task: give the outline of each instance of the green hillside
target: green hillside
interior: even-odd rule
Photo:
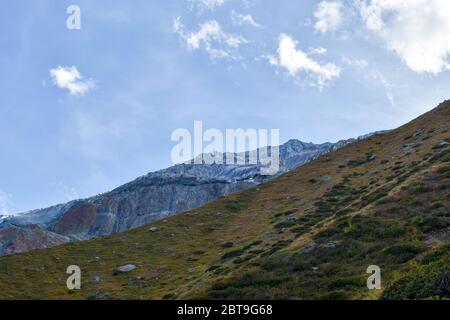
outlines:
[[[396,130],[355,143],[320,158],[275,180],[248,191],[227,197],[196,210],[175,216],[154,224],[106,238],[64,245],[59,247],[0,258],[0,299],[7,299],[282,299],[414,299],[449,298],[450,266],[449,242],[450,231],[450,102],[445,102],[432,111]],[[69,291],[66,287],[66,267],[77,264],[82,270],[82,290]],[[368,265],[379,265],[382,271],[382,290],[369,291],[366,286]],[[138,267],[129,273],[117,274],[114,270],[126,264],[133,264]]]

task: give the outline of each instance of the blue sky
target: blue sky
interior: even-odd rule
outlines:
[[[5,0],[0,14],[0,214],[21,212],[107,191],[146,173],[171,165],[170,153],[174,143],[170,141],[171,133],[178,128],[191,129],[195,120],[201,120],[207,128],[279,128],[282,142],[294,138],[318,143],[352,137],[378,130],[394,128],[427,111],[450,96],[450,39],[449,2],[440,0],[295,1],[287,0],[179,0],[175,1],[137,0],[130,1],[94,0],[67,1],[59,0]],[[66,8],[73,3],[81,8],[81,30],[68,30]]]

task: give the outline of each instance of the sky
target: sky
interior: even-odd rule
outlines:
[[[194,121],[202,121],[206,128],[280,129],[281,144],[293,138],[315,143],[332,142],[380,130],[395,128],[430,110],[450,95],[450,2],[446,0],[338,0],[334,1],[290,0],[132,0],[24,0],[20,1],[4,0],[0,15],[0,214],[13,214],[95,195],[110,190],[139,176],[171,165],[172,132],[180,127],[192,130]],[[80,28],[68,28],[68,21],[76,26],[71,5],[80,9]]]

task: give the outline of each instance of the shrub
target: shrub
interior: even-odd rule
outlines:
[[[347,225],[342,229],[342,233],[345,235],[349,235],[355,232],[356,230],[356,226],[357,225],[353,224],[350,220]]]
[[[423,265],[414,267],[405,274],[400,279],[389,285],[382,295],[382,299],[392,300],[417,299],[450,299],[450,272],[448,269],[448,261],[443,261],[423,266]]]
[[[231,251],[224,254],[221,259],[224,260],[235,257],[237,257],[243,254],[244,252],[244,250],[233,250],[235,251]]]
[[[450,223],[447,218],[437,217],[430,217],[425,219],[424,223],[421,227],[421,229],[424,233],[428,233],[434,231],[443,229],[447,227]]]
[[[405,245],[394,245],[385,249],[384,253],[389,255],[393,257],[395,262],[402,263],[403,263],[414,258],[418,253],[422,252],[422,248],[419,247],[415,245],[407,244]]]
[[[325,300],[344,300],[348,299],[348,294],[343,291],[334,291],[329,293],[328,293],[321,296],[320,299]]]
[[[422,183],[415,183],[410,186],[410,190],[413,194],[417,194],[426,193],[432,191],[432,190],[430,187],[426,186]]]
[[[364,281],[359,278],[355,277],[352,277],[348,278],[341,278],[334,281],[328,287],[332,290],[353,287],[363,287],[364,285]]]
[[[423,226],[425,224],[425,220],[423,216],[416,216],[412,219],[411,223],[413,226],[418,227]]]
[[[347,254],[352,258],[353,258],[359,255],[361,251],[361,249],[355,244],[351,244],[347,249]]]
[[[356,159],[358,160],[352,160],[348,161],[347,166],[350,167],[357,167],[362,165],[366,163],[366,160]]]
[[[275,225],[274,228],[279,229],[292,227],[293,226],[297,224],[293,221],[283,221],[285,222],[281,222]]]

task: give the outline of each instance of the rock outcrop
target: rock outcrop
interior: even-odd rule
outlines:
[[[38,225],[15,226],[13,225],[4,225],[2,230],[0,230],[0,255],[5,255],[26,252],[35,249],[42,249],[62,244],[70,241],[70,238],[46,230]]]

